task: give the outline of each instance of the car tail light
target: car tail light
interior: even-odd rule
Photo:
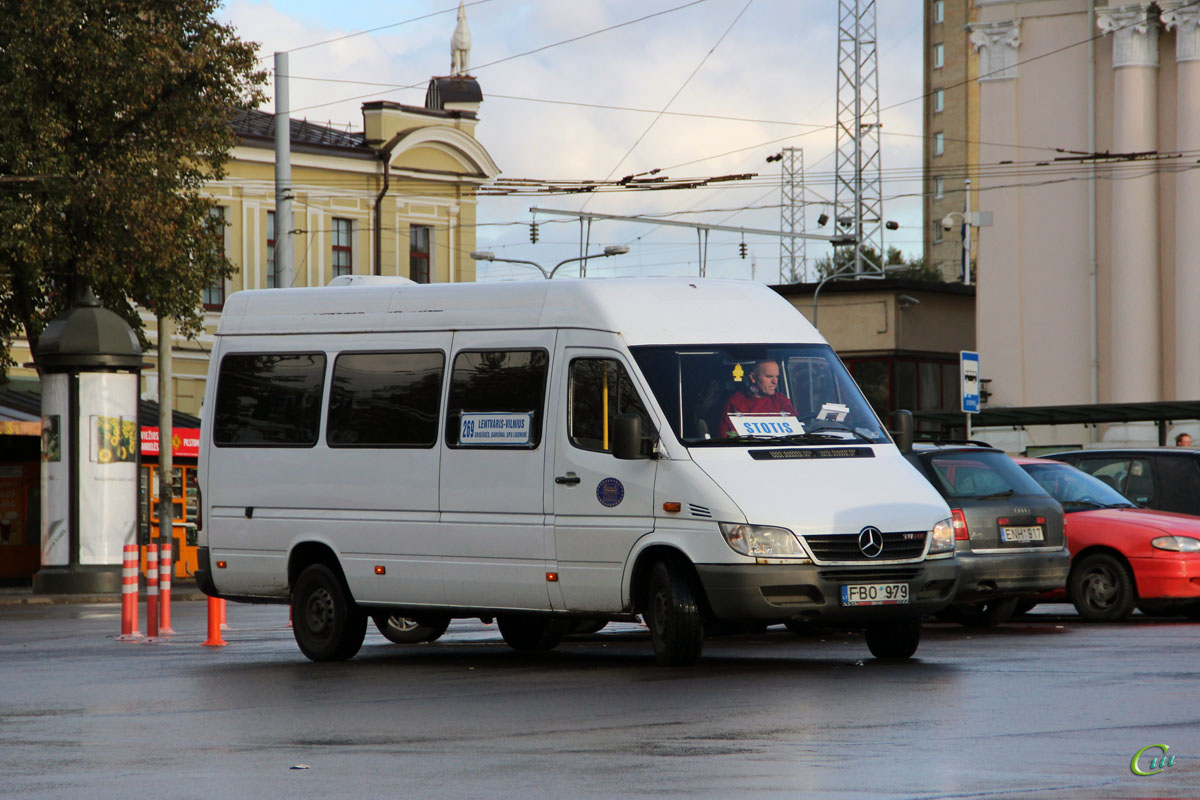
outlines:
[[[955,540],[969,540],[969,531],[965,517],[961,509],[952,509],[952,523],[955,533]]]
[[[1006,526],[1010,524],[1009,518],[1003,517],[997,519],[997,524],[1001,526]]]
[[[1036,518],[1036,523],[1040,525],[1044,525],[1046,523],[1046,519],[1044,516],[1040,516]]]

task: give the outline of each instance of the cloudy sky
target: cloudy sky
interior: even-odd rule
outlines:
[[[825,0],[477,0],[466,4],[472,38],[471,69],[485,94],[477,134],[508,178],[600,180],[658,169],[675,179],[758,173],[753,180],[694,190],[480,199],[478,246],[502,257],[532,260],[549,266],[580,253],[581,225],[567,218],[542,215],[541,242],[529,244],[530,207],[626,215],[671,215],[672,219],[775,230],[780,228],[780,165],[764,161],[783,147],[803,148],[807,231],[817,234],[816,219],[833,197],[838,2]],[[292,115],[362,130],[360,103],[377,98],[421,106],[429,77],[448,74],[457,0],[332,3],[324,0],[228,0],[219,14],[246,39],[260,43],[266,68],[274,51],[290,51]],[[902,226],[884,239],[910,255],[921,255],[920,181],[913,179],[921,165],[922,7],[920,0],[880,0],[877,11],[879,82],[881,104],[884,216]],[[693,230],[618,222],[594,222],[590,234],[591,253],[611,243],[630,246],[629,254],[588,263],[588,276],[624,274],[697,275],[699,246]],[[715,232],[708,239],[708,275],[778,280],[779,239],[747,235],[748,259],[739,258],[739,234]],[[517,265],[481,264],[480,280],[536,277],[535,271]],[[809,260],[828,252],[827,244],[808,242]]]

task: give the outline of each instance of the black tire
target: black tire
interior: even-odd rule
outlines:
[[[583,635],[596,633],[603,629],[608,624],[608,620],[600,618],[585,618],[576,619],[571,625],[569,631],[569,635]]]
[[[906,619],[884,623],[880,623],[867,627],[865,636],[868,647],[873,656],[880,659],[907,659],[914,655],[918,648],[921,636],[921,619]]]
[[[1002,624],[1012,617],[1019,602],[1020,597],[1006,597],[971,603],[963,603],[953,604],[936,615],[940,619],[970,627],[990,628]]]
[[[1196,604],[1187,605],[1181,608],[1182,613],[1188,620],[1200,620],[1200,603],[1194,603]]]
[[[702,651],[704,632],[703,618],[696,594],[684,570],[674,564],[660,561],[653,568],[649,580],[643,615],[650,632],[656,659],[661,665],[678,666],[695,664],[699,659]]]
[[[521,652],[543,652],[551,650],[559,644],[568,630],[568,621],[557,616],[511,615],[496,616],[496,623],[505,642],[514,650]]]
[[[1097,553],[1085,557],[1072,567],[1068,580],[1069,595],[1078,613],[1086,619],[1097,621],[1117,621],[1127,618],[1134,608],[1137,600],[1133,577],[1123,562],[1114,556],[1104,553]]]
[[[304,569],[293,587],[292,606],[294,636],[302,652],[312,661],[333,661],[350,659],[359,651],[365,636],[367,615],[356,605],[337,574],[324,564],[313,564]]]
[[[384,637],[397,644],[407,644],[433,642],[442,636],[448,628],[451,620],[448,615],[439,615],[423,616],[420,620],[386,613],[379,613],[372,616],[372,620],[379,631]]]

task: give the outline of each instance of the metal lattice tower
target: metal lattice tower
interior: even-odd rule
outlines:
[[[843,246],[853,252],[853,272],[857,275],[882,272],[883,241],[881,167],[875,0],[839,0],[839,30],[837,104],[837,146],[835,172],[835,208],[838,233],[853,236],[858,246]],[[878,255],[877,264],[861,251],[868,246]]]
[[[789,147],[782,150],[781,167],[782,172],[781,193],[781,211],[780,230],[791,233],[802,232],[805,227],[805,209],[803,193],[804,179],[804,162],[802,149]],[[801,238],[780,237],[780,283],[807,280],[807,269],[806,240]]]

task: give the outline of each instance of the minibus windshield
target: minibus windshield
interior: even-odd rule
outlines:
[[[687,446],[749,446],[767,444],[798,444],[881,443],[890,441],[877,417],[830,346],[813,344],[642,346],[632,348],[633,355],[676,435]]]

